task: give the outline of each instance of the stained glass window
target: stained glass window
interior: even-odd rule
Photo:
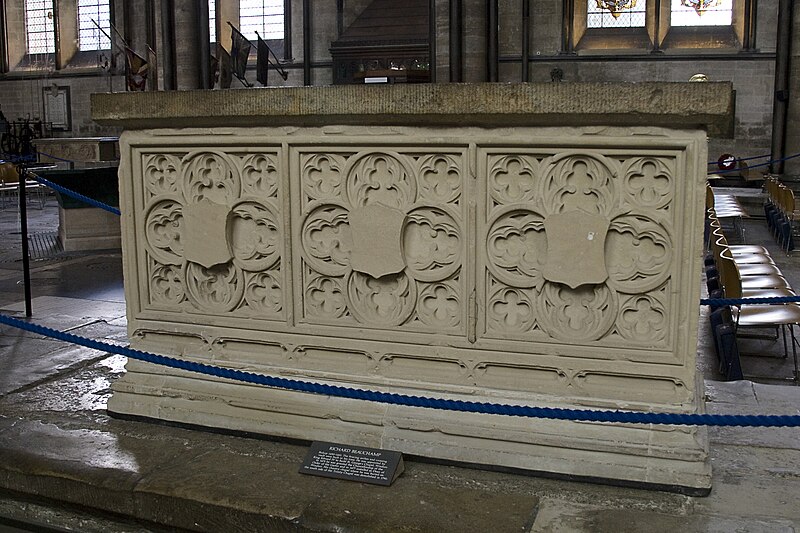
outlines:
[[[263,39],[283,39],[284,35],[284,0],[240,0],[240,30],[243,35],[252,41],[256,40],[256,31],[260,34]]]
[[[109,38],[106,34],[110,35],[111,31],[110,24],[109,0],[78,0],[78,34],[79,48],[81,51],[100,50],[106,50],[111,48],[111,43]],[[103,31],[98,28],[93,21],[97,22]]]
[[[670,22],[671,26],[728,26],[732,24],[733,4],[733,0],[671,0],[671,18]]]
[[[26,0],[25,5],[25,18],[26,28],[27,50],[29,54],[55,53],[55,18],[53,6],[53,0]]]
[[[588,0],[587,5],[587,28],[630,28],[645,27],[646,19],[645,15],[646,9],[646,0]]]

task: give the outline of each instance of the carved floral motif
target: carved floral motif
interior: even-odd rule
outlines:
[[[166,154],[158,154],[144,157],[144,184],[146,189],[151,195],[174,194],[178,193],[179,181],[179,170],[181,167],[180,159],[172,155]]]

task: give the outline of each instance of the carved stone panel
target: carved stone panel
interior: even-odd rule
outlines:
[[[147,297],[144,308],[212,315],[222,313],[267,320],[283,319],[285,315],[286,284],[282,270],[283,242],[282,199],[278,151],[266,147],[258,153],[237,153],[213,149],[193,148],[182,151],[143,150],[141,157],[144,211],[143,229],[148,277],[143,283]]]
[[[357,152],[300,150],[298,154],[300,172],[302,217],[296,230],[300,242],[301,290],[297,303],[301,322],[334,325],[360,325],[368,328],[433,332],[438,334],[466,336],[467,294],[464,260],[468,243],[463,201],[466,171],[462,152],[429,153],[429,148],[407,147],[399,149],[376,148]]]
[[[485,150],[481,160],[488,178],[485,217],[484,272],[481,278],[486,307],[484,336],[491,338],[527,338],[535,341],[585,343],[625,348],[644,345],[668,350],[671,340],[666,336],[675,302],[665,289],[675,268],[671,213],[677,185],[675,156],[631,156],[607,155],[589,148],[559,152],[505,152],[501,149]]]

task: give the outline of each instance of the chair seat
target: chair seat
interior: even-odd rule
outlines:
[[[736,264],[741,266],[742,265],[754,264],[761,265],[775,265],[775,263],[771,256],[763,254],[742,254],[738,255],[734,254],[733,257]]]
[[[781,275],[780,270],[775,265],[763,264],[740,264],[737,262],[739,272],[742,277],[772,275]]]
[[[773,289],[780,288],[791,289],[791,286],[785,278],[781,276],[771,275],[759,275],[757,276],[746,276],[741,279],[741,286],[742,290],[755,289]]]
[[[752,289],[742,290],[742,298],[764,298],[781,297],[796,296],[796,293],[792,289],[786,288],[771,288],[767,289]]]
[[[742,327],[762,327],[780,325],[800,324],[800,305],[793,303],[788,304],[768,305],[743,305],[740,310],[733,309],[734,316],[737,317],[738,325]]]
[[[768,254],[769,252],[765,247],[757,245],[729,245],[730,250],[734,256],[740,255],[755,254]]]

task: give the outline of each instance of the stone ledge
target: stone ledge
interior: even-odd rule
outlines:
[[[733,133],[734,95],[731,82],[698,83],[676,82],[632,83],[423,84],[370,86],[356,85],[309,87],[265,88],[241,90],[139,92],[91,95],[92,118],[100,124],[135,129],[160,127],[263,126],[353,124],[463,126],[571,126],[584,125],[627,126],[661,126],[675,128],[705,129],[711,136],[731,137]]]

